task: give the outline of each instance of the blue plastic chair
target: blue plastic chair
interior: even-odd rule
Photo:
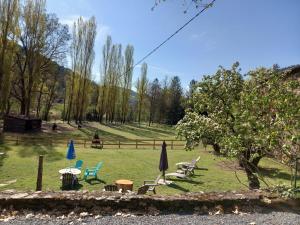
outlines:
[[[98,172],[101,168],[103,164],[103,162],[99,162],[96,166],[97,167],[87,168],[86,169],[84,175],[84,180],[88,180],[86,179],[91,176],[95,178],[96,179],[98,179],[97,174]]]
[[[83,161],[84,160],[77,160],[75,165],[76,166],[72,167],[80,170],[82,169]]]

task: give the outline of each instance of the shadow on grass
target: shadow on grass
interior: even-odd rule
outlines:
[[[193,169],[195,170],[203,170],[208,171],[208,168],[200,167],[196,168]]]
[[[153,138],[157,137],[157,134],[154,133],[148,130],[140,129],[136,128],[132,128],[124,126],[114,126],[113,128],[120,131],[132,134],[140,137]]]
[[[145,130],[152,130],[150,131],[155,132],[167,135],[175,135],[175,132],[170,131],[166,130],[162,129],[164,128],[150,127],[152,126],[142,127],[142,126],[137,128]],[[133,125],[129,125],[127,126],[131,126]]]
[[[79,190],[84,186],[81,184],[77,184],[76,186],[69,190],[64,189],[61,187],[59,188],[63,191],[68,191]]]
[[[168,187],[178,190],[184,192],[189,192],[189,189],[184,188],[180,186],[173,182],[172,184],[168,185]]]
[[[87,183],[91,185],[104,184],[106,184],[106,182],[98,178],[92,178],[94,179],[89,179],[85,181]]]
[[[199,174],[194,174],[193,177],[200,177],[205,175]]]
[[[1,143],[1,140],[0,143],[0,167],[3,166],[4,159],[7,158],[8,158],[8,156],[7,152],[11,150],[11,147],[4,143]]]
[[[36,145],[23,145],[19,147],[19,151],[18,152],[19,156],[23,158],[35,156],[44,155],[46,161],[55,161],[63,159],[65,156],[63,153],[59,152],[58,153],[52,145],[38,144],[34,144]]]
[[[288,173],[281,170],[277,168],[264,168],[260,167],[259,170],[260,174],[267,177],[272,178],[282,179],[283,180],[290,181],[291,177],[291,174]]]
[[[171,135],[175,135],[174,133],[159,129],[150,127],[137,126],[131,125],[121,125],[123,126],[117,125],[107,125],[110,127],[114,129],[132,134],[138,136],[149,138],[157,138],[158,135],[164,135],[162,136]]]
[[[110,132],[104,131],[100,129],[94,127],[86,124],[84,124],[80,131],[86,134],[91,139],[92,139],[95,133],[98,132],[100,139],[103,138],[114,140],[126,141],[129,140],[129,139],[123,136],[115,134]]]

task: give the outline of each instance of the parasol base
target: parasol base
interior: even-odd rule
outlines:
[[[158,182],[158,184],[163,185],[169,185],[173,183],[173,181],[163,180],[165,179],[160,179]]]

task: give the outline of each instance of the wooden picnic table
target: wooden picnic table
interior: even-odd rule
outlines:
[[[121,188],[122,190],[122,192],[126,192],[127,190],[132,191],[133,189],[133,181],[124,179],[119,179],[121,180],[116,180],[115,183],[120,191]]]

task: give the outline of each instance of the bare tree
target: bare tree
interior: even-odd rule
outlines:
[[[16,33],[18,29],[19,9],[19,0],[0,0],[0,113],[2,114],[5,109],[7,105],[7,101],[10,92],[11,74],[13,62],[14,54],[18,46],[15,43]]]
[[[70,38],[70,37],[67,25],[62,25],[59,20],[55,14],[48,14],[46,20],[45,44],[42,50],[42,63],[40,69],[41,76],[40,78],[36,110],[36,116],[39,117],[41,109],[41,101],[43,98],[43,94],[44,94],[43,90],[46,85],[50,83],[56,83],[57,79],[57,75],[58,67],[54,62],[60,63],[65,59],[68,48],[67,49],[67,44]],[[53,105],[48,103],[45,105]],[[46,92],[47,96],[50,93]]]
[[[34,88],[37,86],[41,73],[40,69],[42,64],[42,54],[45,43],[46,21],[45,4],[45,0],[27,0],[23,8],[22,9],[21,18],[19,22],[20,29],[20,33],[18,36],[18,42],[21,46],[20,51],[17,51],[16,58],[16,62],[18,69],[18,79],[15,85],[15,97],[20,101],[21,107],[20,113],[29,116],[30,112],[30,108],[32,103]],[[18,88],[21,91],[17,91]]]

